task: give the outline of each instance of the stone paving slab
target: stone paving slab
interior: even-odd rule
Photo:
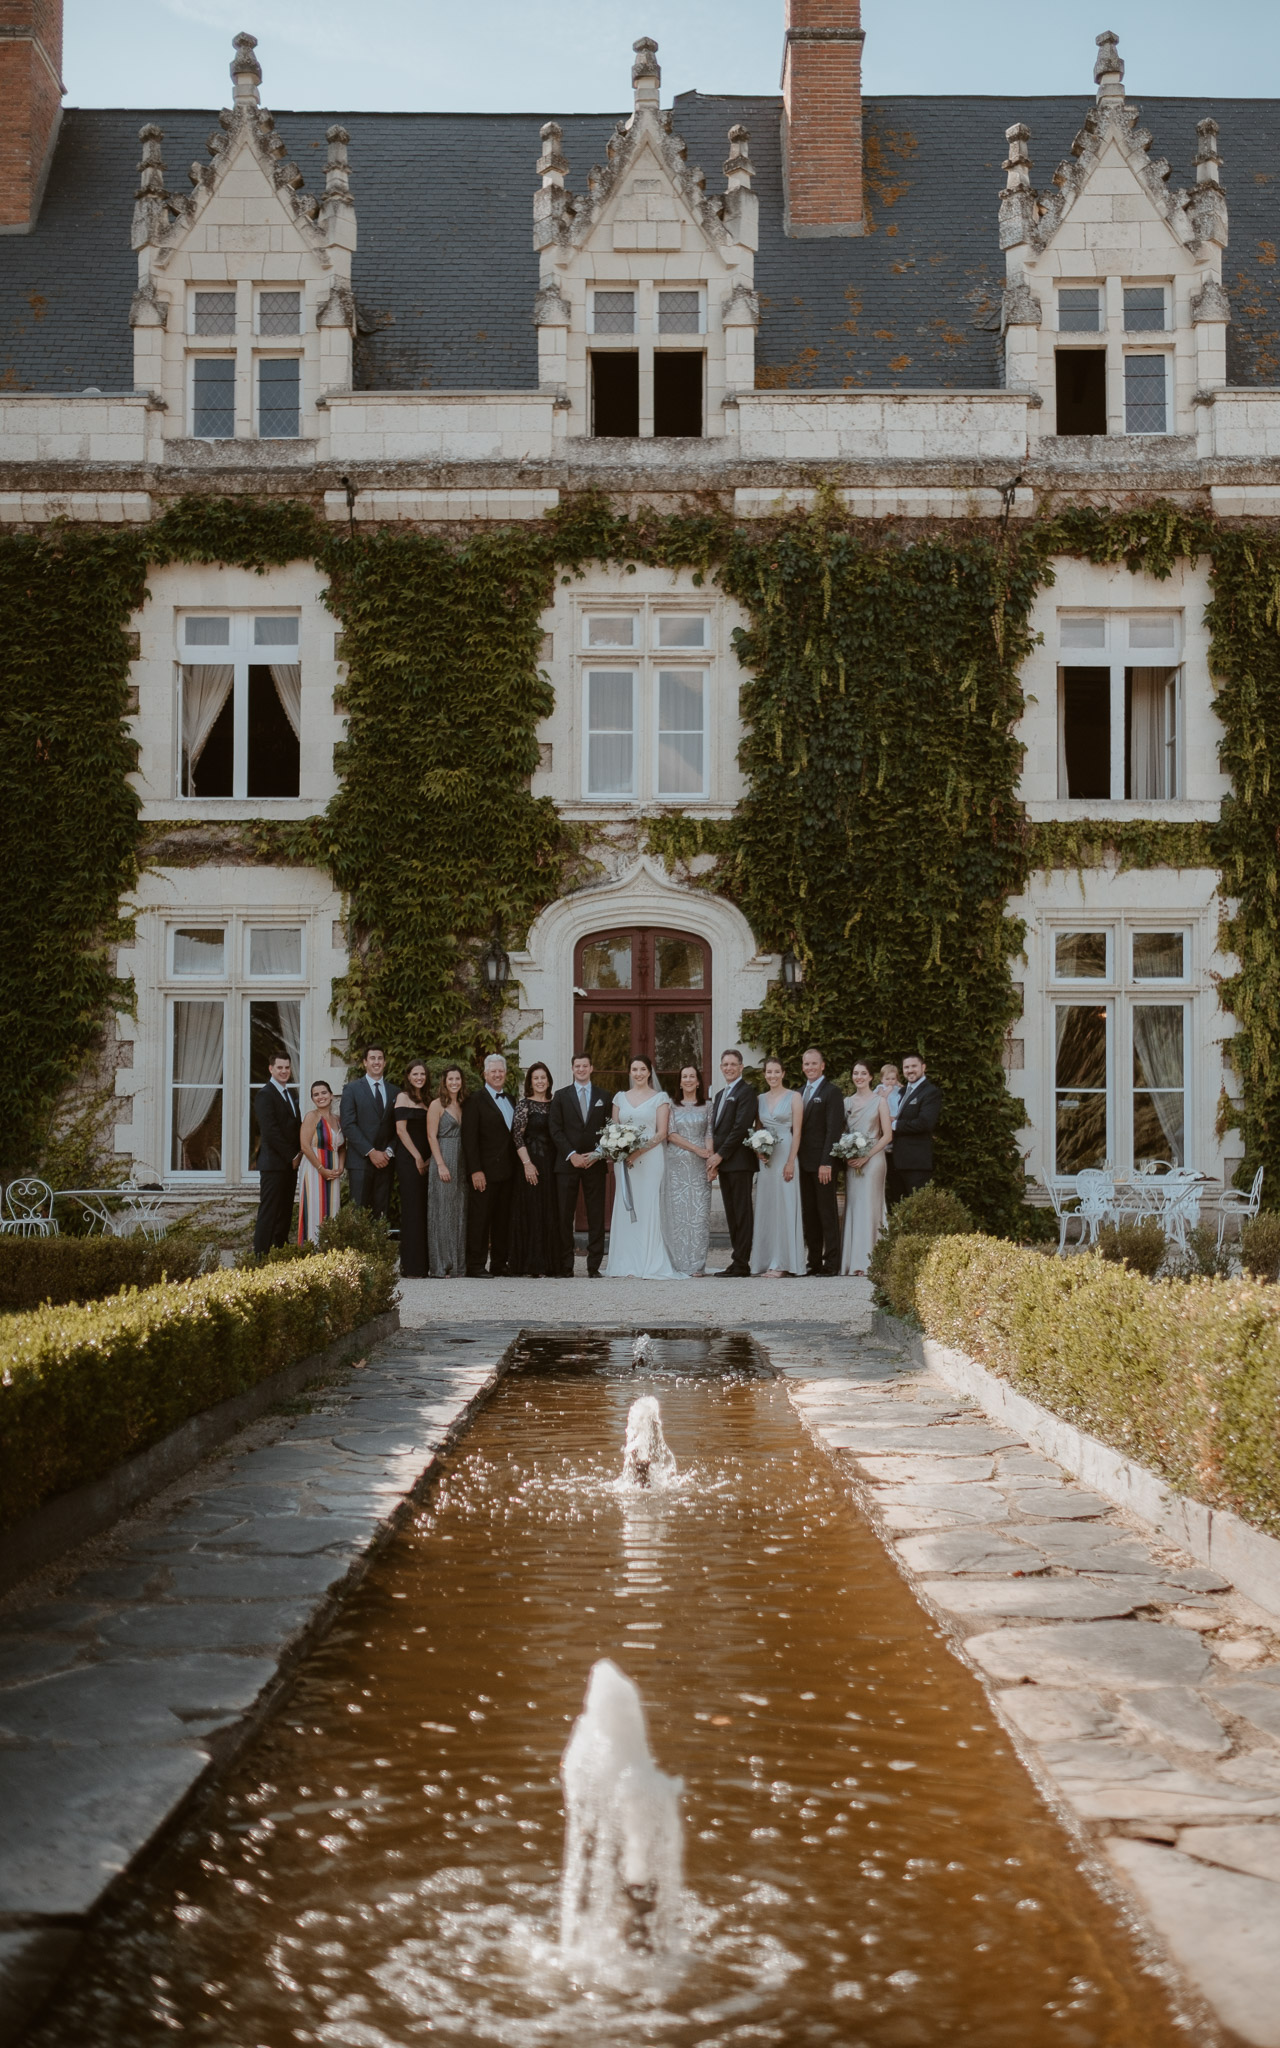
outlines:
[[[484,1318],[524,1327],[641,1329],[677,1326],[757,1330],[817,1322],[869,1334],[872,1316],[871,1283],[850,1277],[810,1279],[734,1278],[724,1289],[711,1277],[657,1283],[643,1279],[587,1280],[584,1260],[579,1256],[574,1279],[520,1278],[401,1281],[400,1320],[406,1330],[461,1323],[476,1312],[477,1292],[482,1290]],[[713,1247],[712,1264],[719,1263]]]
[[[877,1351],[874,1373],[803,1377],[804,1334],[795,1332],[788,1345],[788,1389],[801,1418],[837,1461],[903,1570],[986,1682],[997,1712],[1065,1820],[1099,1847],[1197,1995],[1250,2048],[1280,2048],[1280,1632],[1218,1572],[1174,1549],[1171,1539],[1077,1482],[1020,1433],[1036,1429],[1033,1404],[1022,1403],[1010,1427],[902,1352],[894,1374]]]
[[[233,1445],[169,1491],[170,1507],[143,1510],[115,1530],[113,1562],[70,1571],[61,1598],[9,1598],[0,1617],[0,2040],[8,2040],[66,1957],[68,1939],[157,1832],[167,1825],[217,1757],[220,1768],[254,1729],[281,1671],[328,1621],[337,1594],[392,1531],[408,1498],[496,1377],[519,1325],[469,1323],[403,1331],[315,1398],[315,1411],[282,1425],[279,1440],[259,1448]]]

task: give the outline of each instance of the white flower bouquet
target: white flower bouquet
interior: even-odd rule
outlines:
[[[831,1147],[831,1159],[847,1162],[855,1158],[865,1158],[872,1148],[873,1140],[865,1133],[858,1131],[850,1131],[843,1134]]]
[[[774,1133],[764,1128],[754,1128],[745,1136],[744,1144],[755,1153],[762,1163],[767,1164],[775,1149],[777,1140]]]
[[[597,1138],[597,1148],[606,1161],[615,1164],[623,1161],[642,1143],[640,1130],[632,1124],[611,1122],[604,1125]]]

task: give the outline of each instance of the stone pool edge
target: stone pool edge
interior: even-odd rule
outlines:
[[[1235,1589],[1280,1620],[1280,1539],[1271,1537],[1231,1511],[1216,1509],[1175,1491],[1160,1475],[1089,1435],[1013,1387],[962,1350],[945,1347],[885,1311],[876,1310],[872,1327],[952,1389],[972,1396],[989,1416],[1024,1434],[1039,1449],[1117,1507],[1130,1512],[1203,1565],[1231,1580]]]
[[[176,1772],[172,1794],[161,1792],[137,1827],[119,1866],[108,1870],[95,1892],[72,1911],[29,1911],[0,1898],[0,2048],[16,2048],[39,2018],[93,1921],[107,1904],[174,1832],[190,1809],[217,1786],[277,1710],[298,1665],[324,1637],[347,1598],[435,1480],[439,1458],[456,1443],[502,1381],[522,1334],[521,1327],[508,1325],[494,1330],[483,1378],[457,1394],[448,1419],[434,1424],[398,1490],[379,1495],[386,1502],[360,1542],[333,1560],[334,1575],[309,1597],[309,1604],[270,1656],[272,1669],[251,1673],[252,1690],[241,1711],[207,1737],[205,1749],[191,1751],[188,1770]],[[411,1355],[416,1331],[398,1331],[398,1314],[393,1311],[367,1378],[347,1380],[363,1393],[374,1393],[378,1369]],[[331,1356],[327,1351],[261,1383],[271,1400],[317,1376]],[[254,1416],[246,1413],[226,1432],[147,1491],[153,1493],[221,1447]],[[301,1423],[282,1435],[284,1445],[305,1441]],[[109,1793],[110,1755],[104,1752],[103,1793]],[[352,1337],[333,1347],[352,1357]],[[121,1511],[146,1507],[145,1498],[138,1496]],[[402,1344],[391,1348],[386,1339],[399,1334]],[[0,1719],[7,1694],[0,1692]],[[475,1342],[472,1324],[465,1342]],[[0,1832],[0,1866],[5,1856]],[[10,1751],[20,1759],[30,1751]]]

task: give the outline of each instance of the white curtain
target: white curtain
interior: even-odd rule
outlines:
[[[300,663],[287,664],[270,664],[270,671],[280,702],[296,738],[300,739],[301,673]]]
[[[1174,794],[1170,784],[1170,742],[1172,738],[1173,672],[1166,668],[1135,667],[1129,670],[1130,686],[1130,733],[1129,738],[1130,792],[1133,799],[1166,799]]]
[[[301,931],[296,927],[261,926],[252,928],[250,936],[250,971],[253,976],[268,979],[280,979],[297,976],[301,969]]]
[[[174,1004],[174,1116],[178,1139],[183,1143],[198,1129],[207,1116],[223,1079],[223,1005],[218,1002],[181,1001]]]
[[[1134,1005],[1131,1012],[1133,1033],[1135,1090],[1149,1092],[1173,1164],[1181,1164],[1184,1074],[1184,1012],[1177,1006]]]
[[[281,999],[277,1004],[281,1036],[291,1062],[295,1083],[300,1091],[303,1086],[301,1068],[301,1000]]]
[[[187,765],[188,778],[192,775],[234,683],[234,667],[230,664],[184,665],[182,672],[183,726],[182,743]]]

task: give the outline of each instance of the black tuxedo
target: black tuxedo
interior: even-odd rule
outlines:
[[[939,1121],[943,1105],[942,1090],[925,1075],[913,1088],[904,1091],[895,1123],[892,1147],[889,1157],[888,1201],[891,1206],[931,1181],[933,1169],[933,1134]]]
[[[587,1273],[598,1274],[604,1255],[607,1166],[602,1158],[584,1169],[572,1166],[569,1154],[592,1154],[598,1145],[600,1132],[611,1115],[609,1103],[603,1092],[592,1081],[588,1091],[589,1109],[584,1119],[576,1083],[560,1089],[553,1096],[549,1113],[549,1132],[555,1151],[555,1168],[561,1232],[561,1275],[571,1277],[574,1270],[574,1220],[579,1188],[583,1194],[588,1226]]]
[[[483,1276],[487,1269],[491,1276],[503,1275],[507,1269],[509,1216],[514,1175],[518,1162],[509,1126],[486,1086],[468,1096],[462,1111],[461,1148],[464,1171],[468,1181],[466,1270],[469,1277]],[[482,1192],[476,1190],[470,1179],[476,1172],[484,1175],[486,1186]]]
[[[719,1156],[718,1178],[731,1240],[731,1261],[725,1272],[743,1276],[749,1275],[753,1229],[752,1176],[758,1168],[758,1159],[744,1141],[757,1118],[757,1100],[744,1078],[721,1089],[713,1099],[710,1130],[712,1151]]]
[[[287,1103],[273,1080],[257,1088],[254,1099],[254,1116],[260,1136],[258,1162],[260,1197],[254,1237],[254,1252],[260,1254],[286,1242],[291,1221],[300,1147],[300,1118],[295,1087],[291,1083]]]
[[[397,1084],[384,1074],[380,1084],[384,1099],[380,1108],[374,1085],[365,1073],[347,1082],[342,1093],[339,1113],[347,1152],[347,1166],[352,1204],[372,1209],[376,1215],[387,1217],[394,1169],[390,1162],[380,1169],[371,1164],[368,1156],[371,1150],[388,1151],[391,1145]]]
[[[824,1074],[817,1082],[803,1110],[798,1159],[802,1221],[809,1274],[839,1275],[841,1245],[837,1192],[837,1163],[832,1161],[831,1148],[844,1131],[844,1103],[841,1094]],[[819,1168],[832,1167],[831,1179],[825,1184],[818,1180]]]

